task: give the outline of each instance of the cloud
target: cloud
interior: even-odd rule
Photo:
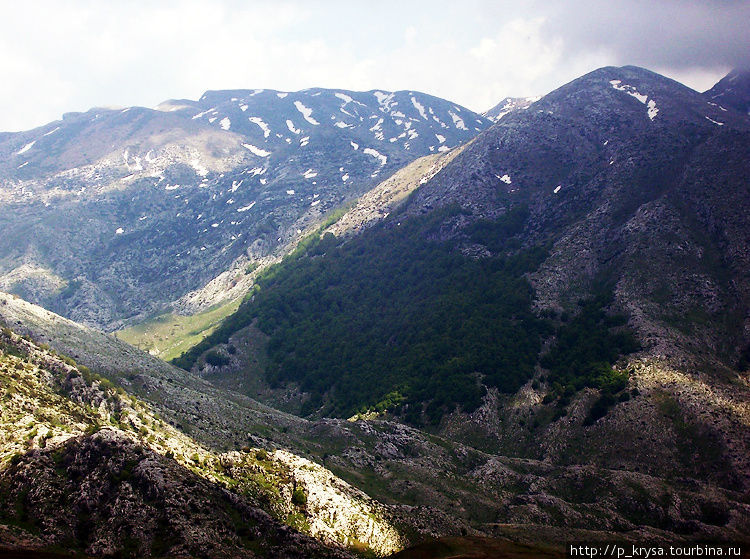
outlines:
[[[353,89],[414,89],[441,96],[481,112],[504,97],[543,94],[598,66],[634,64],[660,71],[693,87],[706,89],[733,65],[745,65],[750,48],[750,34],[744,29],[750,18],[749,1],[700,2],[696,0],[664,0],[660,2],[572,0],[564,2],[467,0],[463,3],[383,0],[374,4],[328,0],[308,4],[299,0],[212,1],[192,0],[99,2],[78,0],[62,3],[49,0],[30,4],[6,3],[0,26],[0,130],[26,129],[59,118],[63,112],[103,105],[155,105],[170,97],[198,98],[206,89],[237,88],[267,88],[295,90],[314,86]]]
[[[608,58],[613,65],[632,64],[646,67],[666,73],[699,88],[707,88],[732,67],[750,67],[750,34],[747,27],[750,20],[750,2],[729,0],[724,1],[664,0],[657,2],[638,0],[601,2],[593,0],[572,0],[547,11],[544,28],[545,34],[562,38],[565,58],[575,58],[586,53],[597,52]]]
[[[736,65],[746,63],[750,56],[750,35],[747,30],[750,19],[750,2],[733,1],[662,0],[657,2],[639,0],[600,2],[592,0],[575,0],[568,3],[566,9],[559,9],[550,13],[547,26],[550,32],[563,36],[568,51],[573,52],[594,48],[603,48],[621,59],[631,59],[653,65],[690,68],[717,65]]]

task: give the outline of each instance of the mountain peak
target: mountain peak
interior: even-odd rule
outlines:
[[[727,108],[732,108],[739,111],[744,114],[750,114],[750,69],[734,69],[723,78],[709,90],[703,94],[711,101]]]

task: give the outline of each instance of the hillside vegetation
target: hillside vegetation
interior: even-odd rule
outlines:
[[[345,243],[330,235],[314,238],[283,262],[259,277],[254,295],[206,340],[173,362],[189,369],[206,349],[218,343],[226,343],[232,334],[252,323],[269,336],[266,378],[273,388],[292,382],[311,395],[300,412],[304,415],[347,417],[360,413],[392,411],[412,423],[438,423],[444,414],[458,408],[470,413],[480,405],[487,387],[513,394],[534,375],[543,339],[555,333],[555,322],[537,318],[531,310],[533,291],[523,275],[534,270],[547,254],[544,247],[521,249],[518,240],[528,217],[528,209],[521,205],[496,220],[479,222],[468,234],[481,239],[492,233],[494,257],[477,259],[463,254],[453,242],[438,241],[441,229],[468,216],[456,206],[423,217],[400,221],[399,215]],[[606,317],[602,301],[596,307],[596,321],[585,317],[564,326],[553,352],[552,380],[560,382],[559,393],[590,387],[603,388],[611,375],[611,365],[623,354],[638,348],[627,333],[610,334],[610,327],[623,327],[623,320]],[[229,359],[214,349],[202,357],[209,365],[222,367]],[[586,347],[570,342],[578,338],[588,339]]]

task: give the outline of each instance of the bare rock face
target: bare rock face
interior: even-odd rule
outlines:
[[[540,97],[507,97],[496,105],[483,113],[483,116],[495,122],[496,122],[505,116],[514,112],[528,109],[532,104],[540,99]]]
[[[143,557],[147,556],[242,557],[348,557],[345,552],[323,548],[318,542],[278,523],[247,499],[213,485],[175,462],[144,448],[129,438],[113,430],[104,430],[93,435],[74,438],[59,447],[29,452],[0,475],[0,495],[6,520],[15,520],[41,534],[46,546],[55,545],[96,556],[114,556]]]

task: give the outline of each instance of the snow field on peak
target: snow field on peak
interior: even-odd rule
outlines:
[[[647,95],[639,93],[635,87],[627,84],[622,84],[621,80],[614,79],[609,82],[614,89],[624,92],[633,97],[643,104],[647,106],[647,114],[652,122],[659,111],[656,105],[656,103],[653,99],[649,100]]]

